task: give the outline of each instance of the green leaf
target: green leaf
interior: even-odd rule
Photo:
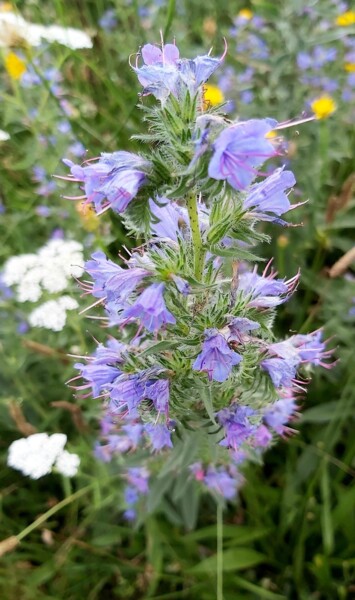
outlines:
[[[304,412],[301,417],[301,421],[304,422],[313,423],[311,422],[317,423],[326,422],[339,419],[348,418],[354,417],[354,411],[352,407],[345,408],[343,407],[341,411],[337,410],[339,402],[333,401],[313,407],[305,411]]]
[[[259,564],[263,562],[267,562],[267,557],[264,555],[250,548],[234,548],[228,550],[223,553],[223,571],[231,571],[245,569]],[[193,567],[189,569],[189,572],[196,573],[215,572],[217,565],[217,554],[203,560]]]

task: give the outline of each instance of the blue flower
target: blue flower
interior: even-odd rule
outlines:
[[[233,366],[237,365],[241,362],[242,358],[239,354],[230,349],[224,337],[219,333],[217,329],[209,329],[205,331],[205,340],[203,344],[202,352],[197,357],[192,368],[197,371],[202,371],[207,373],[209,380],[213,380],[221,382],[225,381],[229,376]]]
[[[258,173],[256,169],[267,159],[276,155],[275,147],[272,143],[266,136],[277,124],[276,120],[268,119],[259,120],[253,119],[248,121],[238,123],[227,128],[218,136],[214,143],[214,153],[209,165],[208,173],[211,178],[219,180],[227,180],[230,185],[238,190],[243,190],[251,183]]]
[[[218,422],[224,427],[226,437],[220,442],[220,445],[237,450],[242,445],[245,440],[253,435],[257,428],[258,427],[249,421],[249,417],[252,417],[256,412],[249,407],[234,405],[230,407],[223,409],[217,413]]]
[[[288,429],[285,425],[291,420],[298,408],[295,400],[291,397],[284,397],[286,398],[281,398],[269,407],[266,408],[264,412],[264,419],[267,425],[270,427],[280,435],[283,435]]]
[[[265,308],[271,308],[279,305],[285,302],[293,292],[298,282],[299,274],[287,281],[275,278],[275,273],[266,274],[267,267],[261,277],[257,274],[255,269],[251,272],[246,272],[240,275],[238,286],[238,290],[247,296],[251,296],[248,302],[248,307]]]
[[[165,198],[157,197],[156,201],[150,199],[149,204],[151,213],[153,217],[151,224],[151,233],[155,236],[162,239],[169,239],[177,242],[180,237],[181,239],[181,226],[187,226],[188,218],[186,210],[180,207],[174,202],[170,202]]]
[[[86,380],[86,384],[77,387],[78,390],[92,389],[92,393],[94,397],[98,397],[106,387],[107,389],[122,372],[117,365],[123,362],[122,354],[125,349],[125,345],[114,339],[110,339],[106,346],[99,344],[93,356],[87,357],[88,364],[76,363],[74,367],[80,371],[80,377]],[[78,378],[74,378],[72,381]]]
[[[169,400],[169,381],[166,379],[157,379],[156,381],[152,380],[147,383],[145,390],[145,394],[146,398],[152,400],[156,410],[160,413],[168,414]]]
[[[219,494],[228,500],[230,500],[234,498],[237,492],[238,486],[241,482],[241,478],[236,476],[234,473],[230,474],[224,467],[214,468],[216,467],[209,466],[203,480],[206,486]]]
[[[172,448],[173,446],[171,439],[171,435],[169,430],[167,426],[163,424],[145,424],[145,430],[149,437],[153,450],[159,451],[160,450],[167,447]]]
[[[253,185],[243,203],[244,209],[251,209],[258,219],[274,221],[273,215],[279,216],[288,211],[291,206],[286,191],[294,186],[296,182],[294,175],[291,171],[286,171],[281,168],[276,170],[262,182]],[[265,214],[266,213],[271,213],[271,215]]]
[[[228,326],[230,330],[231,334],[231,339],[237,341],[242,344],[244,335],[244,334],[253,330],[260,328],[260,324],[247,318],[237,317],[232,319]]]
[[[181,89],[188,89],[191,94],[195,94],[200,86],[210,77],[220,64],[224,56],[218,60],[207,55],[199,56],[192,60],[186,59],[180,59],[180,54],[178,48],[173,44],[163,44],[161,49],[151,44],[147,44],[142,48],[141,53],[144,63],[141,67],[137,65],[133,67],[143,88],[143,95],[153,94],[160,102],[165,102],[170,94],[178,96]]]
[[[93,254],[91,259],[85,263],[85,269],[94,280],[93,284],[84,283],[82,286],[85,290],[90,292],[94,297],[107,299],[108,302],[113,304],[116,309],[123,308],[125,302],[128,297],[136,288],[139,284],[150,272],[142,268],[131,266],[128,260],[127,265],[129,267],[124,269],[107,258],[103,252],[99,251]]]
[[[110,388],[109,412],[112,414],[116,414],[122,416],[128,415],[131,418],[138,417],[137,408],[144,397],[145,387],[142,376],[142,373],[132,374],[126,374],[124,373],[117,377],[114,381]]]
[[[71,161],[66,159],[63,161],[71,170],[72,177],[67,179],[72,181],[83,182],[86,200],[89,203],[93,203],[96,213],[100,214],[110,208],[119,213],[124,212],[128,205],[138,192],[139,189],[146,179],[146,171],[151,164],[137,155],[124,151],[118,151],[113,153],[102,153],[97,162],[88,163],[88,161],[82,166],[76,165]]]
[[[136,319],[140,319],[141,325],[151,332],[156,332],[163,326],[176,323],[175,317],[167,310],[164,299],[163,294],[165,287],[164,283],[153,283],[141,294],[133,305],[123,311],[121,316],[123,320]]]
[[[298,360],[291,359],[287,360],[282,358],[275,357],[266,359],[261,362],[261,366],[269,375],[275,387],[278,388],[282,387],[291,388],[295,377],[298,364]]]

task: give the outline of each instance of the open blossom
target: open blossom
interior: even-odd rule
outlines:
[[[66,434],[54,434],[49,436],[45,433],[38,433],[14,441],[9,447],[7,463],[9,466],[20,471],[33,479],[37,479],[52,472],[53,468],[64,475],[71,477],[76,474],[80,463],[80,459],[76,454],[72,454],[63,449],[67,440]]]
[[[81,385],[76,389],[81,390],[91,389],[92,397],[98,397],[104,389],[105,389],[122,373],[118,366],[123,360],[122,355],[125,349],[125,345],[112,338],[108,340],[107,345],[99,344],[93,355],[86,357],[87,364],[79,363],[75,363],[75,368],[80,371],[80,375],[87,383]],[[74,378],[71,382],[76,380],[78,378]]]
[[[215,329],[209,329],[205,331],[205,339],[201,353],[197,357],[193,364],[193,370],[207,372],[209,380],[213,380],[221,382],[225,381],[229,376],[233,366],[237,365],[241,362],[242,358],[238,353],[230,349],[224,337]]]
[[[135,267],[129,260],[127,263],[127,268],[123,268],[108,259],[103,252],[99,251],[93,254],[91,259],[85,263],[85,269],[93,279],[93,283],[83,282],[82,288],[97,298],[105,298],[108,302],[113,304],[117,310],[125,305],[126,300],[139,284],[150,272],[140,267]]]
[[[165,287],[164,283],[153,283],[141,294],[133,305],[123,311],[121,316],[123,320],[140,319],[141,325],[151,332],[156,332],[162,327],[168,324],[175,324],[177,319],[167,310],[164,299],[163,294]]]
[[[148,424],[145,426],[145,430],[148,435],[153,450],[158,451],[162,450],[164,448],[168,447],[172,448],[173,446],[171,439],[171,435],[168,427],[164,424]]]
[[[223,426],[225,433],[225,437],[219,444],[236,450],[248,438],[253,435],[257,428],[258,427],[249,420],[255,413],[255,411],[248,407],[235,405],[228,408],[223,409],[217,413],[218,422]]]
[[[267,159],[276,155],[276,150],[271,140],[266,137],[268,133],[274,129],[277,123],[274,119],[253,119],[248,121],[238,123],[227,128],[222,131],[214,142],[214,152],[208,168],[208,173],[211,178],[219,180],[227,180],[232,187],[237,190],[244,190],[254,179],[258,174],[257,168],[261,166]]]
[[[84,166],[75,165],[72,161],[66,159],[64,162],[71,170],[71,177],[66,178],[69,180],[84,183],[84,189],[86,202],[93,203],[96,212],[100,214],[109,208],[118,213],[124,212],[130,202],[137,194],[140,188],[146,180],[146,172],[151,164],[137,155],[124,151],[118,151],[113,153],[102,153],[97,162],[90,162],[84,163]]]
[[[293,187],[296,182],[295,178],[292,172],[281,169],[276,169],[273,173],[262,182],[253,185],[243,203],[244,208],[250,210],[257,215],[259,219],[272,221],[275,220],[274,215],[279,216],[288,211],[291,206],[286,191]]]
[[[163,102],[167,99],[170,94],[178,96],[181,89],[187,88],[191,94],[195,94],[200,86],[207,81],[220,64],[223,58],[219,59],[213,58],[208,55],[199,56],[194,59],[181,59],[179,51],[175,44],[162,44],[162,49],[151,44],[147,44],[141,49],[141,54],[144,64],[140,67],[137,65],[133,67],[143,88],[143,95],[153,94],[159,100]]]
[[[293,292],[298,281],[299,276],[297,275],[286,282],[284,279],[276,279],[275,274],[271,273],[265,276],[266,270],[262,276],[258,275],[255,267],[254,271],[241,274],[238,285],[238,290],[246,295],[250,295],[249,307],[262,308],[271,308],[279,305],[285,302]]]
[[[260,324],[247,318],[241,317],[235,317],[229,322],[228,327],[231,333],[230,339],[237,341],[242,344],[245,334],[249,332],[260,328]]]
[[[273,404],[265,409],[264,414],[264,419],[267,425],[280,435],[282,435],[290,429],[286,425],[294,416],[298,408],[295,400],[291,395],[278,400]]]

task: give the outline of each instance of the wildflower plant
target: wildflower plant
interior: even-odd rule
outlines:
[[[280,134],[286,125],[268,118],[232,122],[227,119],[222,106],[211,106],[204,97],[204,85],[225,57],[199,56],[193,59],[181,59],[176,44],[163,44],[159,47],[148,43],[131,63],[142,87],[140,107],[148,134],[136,136],[143,146],[140,154],[118,151],[78,164],[65,160],[71,174],[62,178],[78,184],[83,193],[75,197],[94,208],[98,215],[109,210],[119,214],[127,229],[144,242],[131,253],[114,262],[99,250],[85,264],[87,274],[82,281],[83,294],[94,296],[92,307],[100,305],[102,323],[111,329],[91,356],[84,356],[76,366],[78,374],[70,383],[85,396],[100,399],[104,412],[96,455],[106,462],[117,456],[127,485],[125,495],[127,519],[136,518],[141,502],[148,497],[148,508],[153,509],[170,486],[175,501],[204,488],[209,490],[218,502],[234,499],[243,481],[243,466],[250,462],[260,462],[263,452],[292,430],[289,423],[296,417],[312,365],[330,366],[321,331],[277,341],[273,329],[276,307],[288,301],[295,291],[300,276],[296,269],[289,279],[279,278],[271,263],[265,266],[256,252],[256,245],[270,240],[257,226],[264,220],[287,226],[282,217],[291,209],[289,194],[296,181],[292,172],[281,167],[265,173],[262,166],[271,158],[285,156],[285,144]]]

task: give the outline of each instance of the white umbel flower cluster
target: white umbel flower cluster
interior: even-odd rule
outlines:
[[[76,241],[69,240],[52,239],[34,254],[25,254],[11,257],[4,265],[3,276],[3,282],[8,286],[14,286],[18,302],[34,302],[38,301],[44,290],[54,294],[66,289],[71,277],[80,277],[84,271],[83,245]]]
[[[18,41],[24,41],[33,46],[39,46],[44,40],[50,43],[57,42],[74,50],[85,48],[92,48],[93,44],[90,36],[86,33],[80,30],[72,28],[67,28],[56,25],[46,26],[30,23],[18,14],[11,11],[0,11],[0,47],[11,47]]]
[[[28,317],[29,324],[33,327],[41,327],[55,331],[61,331],[65,326],[67,315],[67,311],[76,309],[79,306],[76,300],[68,296],[63,296],[57,300],[50,300],[37,307]]]
[[[45,433],[38,433],[14,441],[9,447],[7,465],[19,471],[33,479],[38,479],[52,472],[53,467],[58,472],[66,476],[71,477],[76,475],[81,460],[77,454],[67,452],[64,448],[67,441],[67,436],[61,433],[57,434],[49,435]]]
[[[14,287],[16,299],[20,302],[37,302],[44,293],[56,294],[66,289],[72,277],[80,277],[84,271],[83,245],[76,241],[52,239],[34,254],[25,254],[11,257],[5,264],[1,279],[5,285]],[[66,322],[67,311],[78,309],[78,302],[69,296],[65,295],[58,298],[51,299],[36,307],[28,316],[29,324],[34,327],[41,327],[58,332],[62,330]]]

